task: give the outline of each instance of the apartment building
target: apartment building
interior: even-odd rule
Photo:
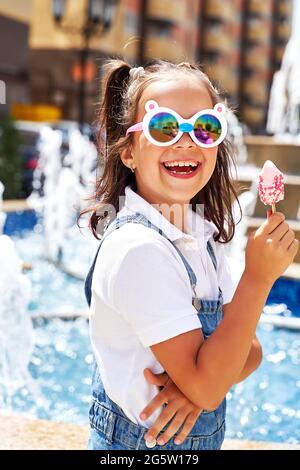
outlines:
[[[144,64],[156,56],[176,62],[186,60],[200,62],[208,74],[225,92],[229,100],[237,109],[242,120],[256,133],[264,133],[271,81],[274,71],[280,68],[281,59],[291,31],[292,0],[120,0],[112,28],[105,34],[97,34],[91,38],[89,60],[97,70],[86,83],[85,98],[88,121],[94,120],[98,98],[102,59],[108,57],[123,57],[132,64]],[[66,0],[66,10],[62,28],[58,27],[53,19],[52,0],[25,0],[30,6],[30,20],[28,14],[30,58],[29,68],[30,96],[33,102],[53,103],[62,108],[64,118],[78,119],[78,84],[75,71],[80,51],[83,45],[80,29],[83,23],[88,0]],[[21,4],[23,0],[10,0],[11,8],[16,4]],[[1,19],[1,4],[8,3],[0,0],[0,23]]]
[[[25,102],[30,99],[29,92],[29,57],[30,53],[29,46],[29,23],[31,12],[31,8],[30,0],[12,0],[8,1],[0,0],[0,80],[5,83],[6,96],[5,97],[5,104],[1,104],[0,109],[0,116],[8,112],[11,104],[14,102]]]
[[[124,24],[135,24],[134,17],[140,15],[141,27],[144,36],[143,49],[139,56],[144,62],[150,57],[161,57],[177,61],[185,58],[200,62],[208,74],[226,93],[231,104],[237,107],[241,118],[253,132],[260,133],[264,132],[271,83],[274,71],[279,69],[284,50],[291,33],[293,0],[149,0],[143,1],[127,0],[130,10],[124,18]],[[143,3],[142,13],[139,9]]]

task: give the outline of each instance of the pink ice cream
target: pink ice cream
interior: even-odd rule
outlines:
[[[283,175],[281,171],[274,165],[272,161],[267,160],[264,165],[262,170],[259,176],[259,195],[262,202],[266,205],[273,205],[284,199],[284,188]]]

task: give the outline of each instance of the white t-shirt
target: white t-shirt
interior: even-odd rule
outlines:
[[[96,262],[92,284],[92,298],[90,312],[90,337],[104,387],[108,395],[134,423],[149,427],[153,424],[161,410],[157,410],[147,421],[140,420],[139,415],[143,409],[158,392],[158,388],[144,380],[143,369],[150,368],[155,374],[164,370],[151,351],[150,346],[202,326],[192,302],[193,293],[187,271],[180,256],[170,242],[155,230],[140,224],[127,223],[120,228],[113,231],[103,241]],[[161,215],[159,211],[127,186],[125,190],[125,203],[117,216],[130,215],[137,212],[142,214],[164,233],[177,246],[192,268],[197,277],[196,294],[203,299],[218,299],[218,285],[223,291],[224,304],[231,301],[236,287],[231,276],[223,245],[214,241],[212,236],[216,229],[214,224],[205,220],[191,209],[188,210],[188,233],[183,232]],[[217,260],[217,273],[206,248],[207,239],[211,241]]]

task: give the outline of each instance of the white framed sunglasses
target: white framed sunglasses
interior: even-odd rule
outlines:
[[[175,111],[166,107],[160,107],[157,102],[153,100],[148,100],[145,105],[146,113],[142,122],[136,124],[127,129],[126,136],[132,132],[143,131],[146,138],[153,144],[159,146],[169,146],[174,144],[180,139],[184,132],[187,132],[195,143],[199,146],[205,148],[212,148],[217,146],[226,138],[228,127],[225,117],[225,106],[221,103],[217,103],[213,109],[205,109],[198,112],[190,118],[186,120]]]

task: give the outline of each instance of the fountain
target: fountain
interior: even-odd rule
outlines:
[[[61,130],[54,130],[46,126],[41,129],[39,149],[40,153],[39,162],[34,174],[33,192],[27,200],[30,207],[36,210],[38,214],[42,217],[42,221],[45,239],[45,257],[69,274],[79,279],[83,279],[85,275],[85,269],[88,265],[86,260],[79,256],[81,246],[83,254],[87,252],[87,239],[91,246],[91,252],[95,242],[89,234],[85,237],[80,236],[76,224],[78,213],[82,209],[84,201],[92,191],[91,185],[94,181],[94,174],[97,157],[97,151],[93,143],[89,141],[88,137],[84,136],[76,129],[70,133],[68,154],[63,157],[61,148],[63,136]],[[74,241],[71,248],[68,241],[76,239],[76,253],[74,253]]]
[[[275,140],[279,142],[286,142],[300,145],[300,93],[299,89],[300,73],[299,55],[300,49],[300,38],[292,36],[288,43],[283,57],[281,69],[274,74],[270,98],[267,126],[267,131],[275,135]]]
[[[8,236],[2,234],[5,219],[5,215],[2,211],[2,194],[4,190],[4,185],[0,182],[0,265],[6,269],[0,269],[0,296],[1,300],[0,307],[0,394],[1,400],[7,407],[12,396],[19,387],[30,382],[30,375],[28,371],[28,366],[33,349],[33,332],[32,323],[27,311],[27,307],[30,299],[31,284],[29,280],[22,272],[22,261],[17,254],[14,243]]]
[[[266,160],[271,159],[285,174],[299,176],[300,174],[299,164],[300,144],[300,94],[298,85],[300,78],[299,54],[300,50],[300,36],[294,33],[288,43],[284,53],[280,70],[275,72],[271,88],[269,107],[266,130],[271,135],[263,136],[246,136],[246,142],[250,161],[261,167]],[[299,178],[294,179],[299,186]]]

